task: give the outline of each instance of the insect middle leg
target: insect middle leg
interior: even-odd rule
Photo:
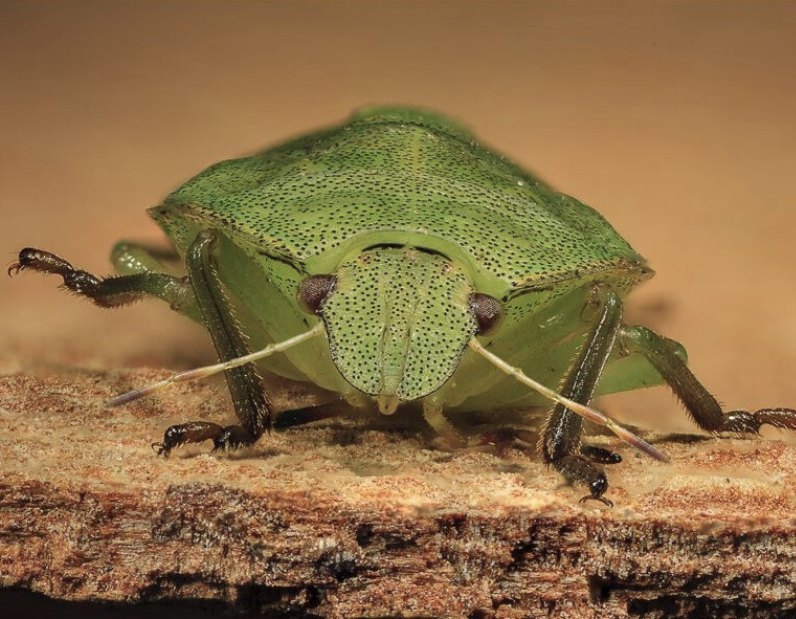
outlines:
[[[540,439],[540,450],[544,461],[552,466],[569,481],[585,484],[591,493],[580,500],[597,500],[609,506],[612,502],[603,496],[608,487],[607,477],[598,463],[609,464],[621,461],[618,456],[605,449],[580,445],[584,419],[561,404],[557,404],[546,419]],[[621,326],[622,302],[618,295],[604,284],[594,284],[591,289],[591,298],[584,308],[584,312],[596,312],[588,321],[592,324],[584,344],[569,370],[559,391],[562,395],[579,403],[588,404],[594,393],[606,362],[611,353]]]
[[[796,430],[796,410],[785,408],[771,408],[750,412],[741,410],[731,411],[725,414],[718,402],[699,381],[676,353],[676,344],[645,327],[635,326],[622,326],[618,336],[618,344],[623,351],[641,353],[658,372],[682,402],[689,414],[699,427],[711,433],[758,434],[762,425],[770,425],[778,428]]]

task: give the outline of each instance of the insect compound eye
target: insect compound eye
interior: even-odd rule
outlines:
[[[499,329],[504,315],[502,306],[498,300],[488,295],[480,293],[472,293],[469,298],[470,307],[471,311],[477,322],[479,335],[485,335],[493,333]]]
[[[319,314],[322,304],[330,293],[335,289],[337,282],[337,276],[330,274],[322,274],[308,277],[301,281],[298,287],[297,293],[297,297],[300,304],[305,311],[312,314]]]

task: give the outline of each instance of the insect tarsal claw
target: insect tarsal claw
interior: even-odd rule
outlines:
[[[591,500],[597,501],[605,505],[610,508],[614,508],[614,503],[609,499],[603,496],[586,495],[579,499],[579,503],[584,503]]]
[[[170,452],[170,448],[165,445],[164,443],[160,442],[152,442],[151,447],[156,453],[159,456],[163,455],[164,457],[168,457]]]
[[[7,274],[9,277],[17,275],[20,272],[26,268],[22,264],[18,262],[14,262],[14,263],[10,265],[7,269]]]

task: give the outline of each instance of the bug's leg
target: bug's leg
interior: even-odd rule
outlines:
[[[755,412],[741,411],[732,411],[725,414],[718,402],[697,379],[677,352],[677,344],[645,327],[635,326],[623,326],[619,334],[619,344],[623,350],[642,354],[659,373],[681,401],[690,415],[699,427],[711,433],[757,434],[763,425],[770,425],[778,428],[796,430],[796,410],[785,408],[762,409]]]
[[[311,423],[344,415],[349,409],[341,409],[339,403],[335,402],[329,404],[283,411],[275,415],[273,423],[273,429],[284,429]]]
[[[453,449],[461,447],[465,445],[466,441],[463,437],[450,421],[444,416],[443,407],[429,398],[423,399],[423,415],[427,423],[435,430],[442,442],[443,447]]]
[[[110,259],[118,274],[129,274],[145,272],[163,272],[169,270],[169,266],[165,263],[178,264],[179,256],[173,248],[154,246],[131,241],[122,240],[116,243],[112,249]]]
[[[189,442],[199,442],[210,439],[214,440],[214,449],[230,449],[252,444],[267,430],[272,427],[273,419],[271,406],[262,387],[262,381],[254,363],[248,363],[225,371],[225,376],[240,425],[223,427],[205,422],[191,422],[170,427],[166,431],[163,442],[154,445],[160,453],[167,455],[172,448]],[[199,233],[189,248],[186,258],[188,277],[204,322],[211,336],[221,362],[243,356],[249,353],[245,338],[235,317],[218,275],[213,252],[218,236],[214,231],[204,231]]]
[[[608,487],[607,477],[601,467],[595,465],[594,460],[600,461],[600,456],[610,459],[608,454],[586,447],[584,455],[580,439],[585,420],[561,404],[556,405],[546,419],[540,440],[540,449],[544,460],[562,474],[568,481],[583,484],[589,488],[590,494],[582,498],[581,502],[588,500],[596,500],[612,507],[612,502],[603,496]],[[604,285],[594,285],[592,289],[593,300],[586,304],[584,312],[595,312],[595,316],[588,319],[592,326],[588,333],[584,344],[566,376],[559,392],[566,397],[585,405],[591,400],[606,362],[614,346],[617,334],[621,325],[622,303],[618,295]]]
[[[516,444],[527,446],[538,443],[538,435],[525,428],[517,428],[504,426],[480,434],[477,438],[477,444],[493,446],[501,452]],[[579,448],[580,455],[587,460],[597,464],[617,464],[622,462],[621,455],[603,447],[585,444],[581,444]]]
[[[580,455],[592,462],[602,464],[616,464],[622,461],[621,455],[605,448],[593,445],[582,444],[580,447]]]
[[[159,271],[143,269],[127,274],[102,278],[85,271],[76,269],[67,261],[53,253],[33,248],[25,248],[20,251],[17,261],[8,268],[9,275],[28,270],[57,275],[63,278],[63,288],[70,292],[87,298],[100,307],[112,308],[132,303],[146,297],[155,297],[165,301],[173,308],[180,311],[194,303],[192,290],[186,279],[173,276]]]
[[[172,248],[156,247],[128,241],[119,241],[113,247],[110,258],[116,272],[121,276],[126,276],[150,274],[167,274],[180,259],[179,255]],[[180,288],[169,294],[168,301],[171,309],[198,322],[202,322],[202,317],[187,276],[178,279]]]
[[[189,443],[203,442],[205,440],[213,440],[224,432],[224,428],[216,423],[196,421],[170,426],[165,432],[163,442],[158,442],[152,443],[152,447],[158,455],[168,456],[173,448]]]

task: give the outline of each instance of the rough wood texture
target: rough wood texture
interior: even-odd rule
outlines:
[[[674,459],[666,466],[623,449],[625,462],[612,468],[610,495],[617,507],[576,503],[583,491],[559,486],[558,477],[522,451],[511,447],[500,454],[481,448],[448,453],[435,449],[416,431],[378,427],[366,421],[328,420],[274,434],[246,454],[231,458],[206,454],[207,446],[186,448],[168,460],[155,457],[149,446],[168,424],[198,416],[216,420],[226,417],[221,385],[186,385],[157,398],[112,411],[101,408],[103,398],[164,376],[162,371],[16,374],[0,378],[0,586],[25,587],[57,598],[138,602],[165,599],[222,599],[241,611],[313,617],[596,617],[663,616],[701,612],[724,616],[779,616],[796,608],[795,448],[777,441],[669,439],[659,443]],[[597,437],[602,444],[617,446],[613,438]]]

